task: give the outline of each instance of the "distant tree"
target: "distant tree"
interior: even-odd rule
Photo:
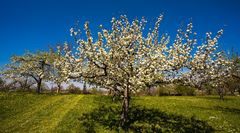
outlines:
[[[218,90],[220,97],[220,99],[223,99],[223,90],[225,81],[230,77],[231,66],[232,62],[227,59],[225,55],[224,51],[219,51],[218,48],[218,40],[223,33],[223,30],[220,30],[217,35],[213,38],[211,37],[211,33],[207,33],[206,41],[202,45],[197,47],[197,51],[194,55],[193,60],[190,61],[188,66],[186,67],[192,72],[184,74],[185,80],[186,83],[194,86],[200,89],[201,90],[203,90],[203,88],[206,84],[210,85]]]
[[[235,91],[236,91],[240,92],[240,58],[236,52],[232,51],[232,54],[230,55],[228,55],[229,60],[233,63],[230,65],[231,69],[230,77],[226,80],[225,84],[228,89],[231,93],[233,96]]]
[[[62,83],[66,83],[68,82],[68,78],[66,78],[66,73],[65,75],[63,68],[65,68],[61,65],[65,65],[61,63],[64,59],[61,54],[61,51],[64,50],[68,49],[69,48],[66,44],[62,46],[58,45],[57,47],[57,51],[54,51],[52,48],[50,51],[48,57],[49,62],[51,66],[50,76],[49,80],[54,82],[57,86],[57,93],[60,93],[62,87]]]
[[[0,85],[1,85],[5,84],[5,82],[0,76]]]
[[[83,94],[86,94],[87,92],[86,86],[86,82],[84,82],[83,85]]]
[[[94,39],[90,30],[88,21],[85,23],[86,39],[80,38],[80,30],[77,28],[70,29],[71,34],[78,45],[75,51],[67,50],[62,53],[64,60],[61,60],[62,68],[63,72],[67,75],[66,78],[73,79],[78,79],[94,83],[121,95],[122,101],[121,126],[126,129],[125,124],[128,123],[128,114],[131,95],[144,89],[148,88],[157,83],[169,83],[180,80],[187,84],[191,84],[196,85],[205,82],[210,79],[216,79],[221,76],[223,78],[225,73],[219,73],[218,69],[228,63],[220,56],[220,54],[216,51],[218,38],[222,35],[222,30],[220,30],[215,38],[211,38],[210,33],[207,35],[207,42],[199,46],[195,54],[193,50],[196,43],[195,34],[192,34],[192,23],[189,23],[186,30],[179,30],[172,45],[168,46],[170,37],[165,34],[159,36],[159,26],[163,16],[158,17],[158,18],[153,29],[145,36],[144,28],[146,23],[145,18],[140,21],[136,19],[130,22],[126,16],[120,16],[122,17],[119,19],[112,18],[112,28],[109,30],[105,29],[101,26],[101,32],[98,32],[98,39]],[[185,71],[182,69],[188,69]]]
[[[17,87],[17,85],[19,89],[30,91],[32,87],[35,83],[35,81],[30,77],[19,77],[21,78],[14,77],[16,78],[12,78],[12,80],[11,84],[12,84]]]
[[[11,64],[8,64],[5,69],[3,73],[4,76],[13,80],[18,80],[19,78],[23,79],[27,77],[30,78],[31,78],[36,82],[37,86],[36,92],[39,93],[41,93],[41,87],[43,80],[48,79],[49,77],[49,72],[50,66],[48,63],[48,53],[44,52],[37,52],[36,54],[30,53],[26,53],[22,56],[13,56],[11,59]]]
[[[4,90],[5,88],[5,84],[6,84],[4,80],[0,77],[0,90]]]
[[[74,85],[75,84],[70,84],[67,88],[66,90],[70,93],[75,94],[80,94],[81,92],[80,88]]]
[[[230,57],[230,61],[231,59],[233,63],[231,67],[232,67],[231,71],[232,77],[236,78],[236,79],[240,80],[240,55],[239,57],[237,53],[232,53],[234,54]]]

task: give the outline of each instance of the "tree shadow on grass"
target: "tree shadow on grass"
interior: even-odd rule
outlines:
[[[103,106],[91,112],[86,114],[84,114],[78,119],[82,122],[81,123],[85,129],[85,132],[95,132],[96,125],[98,124],[109,130],[114,130],[117,132],[138,132],[136,133],[143,132],[149,133],[156,132],[180,132],[184,133],[185,132],[189,133],[192,132],[196,133],[205,132],[205,133],[209,132],[213,132],[214,130],[207,122],[198,120],[196,118],[192,117],[193,118],[188,118],[178,115],[170,114],[160,111],[156,109],[149,109],[144,107],[138,106],[134,106],[130,108],[129,113],[129,120],[124,127],[119,127],[120,123],[120,115],[119,117],[120,112],[120,108],[117,106]]]
[[[240,109],[227,107],[215,106],[214,105],[214,109],[217,110],[221,111],[234,113],[239,114],[240,114]]]
[[[209,100],[214,101],[232,101],[236,100],[225,96],[224,95],[224,100],[220,99],[220,97],[218,96],[197,96],[196,98]]]
[[[227,107],[218,106],[208,107],[203,107],[195,106],[191,106],[191,108],[196,108],[202,110],[208,110],[213,111],[211,110],[216,111],[222,111],[228,113],[232,113],[239,114],[240,113],[240,109]]]

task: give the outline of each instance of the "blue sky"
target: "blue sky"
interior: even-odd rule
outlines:
[[[37,50],[47,50],[49,45],[55,45],[66,41],[73,42],[68,30],[79,20],[82,27],[83,23],[86,21],[90,21],[90,26],[95,33],[98,25],[102,24],[106,27],[110,27],[110,21],[112,17],[118,17],[119,15],[126,14],[130,19],[139,18],[143,16],[148,20],[150,27],[155,21],[157,16],[164,12],[164,20],[159,31],[169,33],[174,40],[176,31],[181,24],[185,25],[192,19],[195,31],[198,33],[199,38],[205,38],[205,32],[211,31],[215,33],[222,28],[224,29],[224,34],[220,40],[220,48],[226,50],[230,50],[233,48],[239,52],[240,50],[240,44],[239,40],[240,34],[240,0],[137,0],[133,1],[127,0],[94,0],[86,0],[82,1],[78,0],[0,0],[0,66],[1,66],[9,62],[10,57],[15,54],[20,55],[24,53],[27,50],[34,52]]]

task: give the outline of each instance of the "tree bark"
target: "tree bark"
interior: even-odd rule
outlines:
[[[224,95],[223,88],[218,89],[220,90],[219,95],[220,96],[220,100],[224,100]]]
[[[37,83],[37,88],[36,92],[39,93],[41,93],[41,85],[42,79],[39,79]]]
[[[230,91],[232,96],[236,95],[235,94],[235,87],[234,89],[230,88],[233,90]]]
[[[83,89],[83,94],[86,94],[87,93],[86,86],[86,82],[84,80]]]
[[[149,96],[153,95],[151,93],[151,86],[148,86],[147,95]]]
[[[61,84],[57,84],[58,88],[57,89],[57,94],[60,93],[61,88]]]
[[[129,93],[129,89],[128,86],[125,90],[124,88],[124,95],[122,104],[122,108],[121,121],[121,127],[124,127],[122,128],[127,129],[126,124],[128,121],[128,117],[129,107],[130,97]]]

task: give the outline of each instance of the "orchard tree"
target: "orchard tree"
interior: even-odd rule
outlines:
[[[33,79],[36,82],[37,86],[36,92],[39,93],[41,93],[41,87],[43,80],[48,78],[49,74],[49,71],[50,67],[48,63],[48,53],[44,52],[38,52],[35,54],[31,53],[27,53],[22,56],[13,56],[11,59],[11,64],[7,65],[4,72],[3,73],[5,77],[15,80],[15,79],[24,78],[28,77]]]
[[[4,80],[9,80],[8,87],[9,85],[8,89],[17,89],[28,90],[28,92],[35,83],[31,77],[25,75],[17,74],[13,74],[13,69],[14,69],[12,65],[7,65],[7,68],[2,72]]]
[[[189,72],[183,75],[183,76],[185,80],[183,81],[187,84],[193,85],[201,90],[203,89],[203,86],[207,84],[217,89],[217,91],[219,94],[221,99],[223,99],[224,87],[225,82],[230,76],[232,62],[226,58],[226,57],[223,51],[219,51],[218,48],[218,40],[223,33],[223,30],[220,30],[217,35],[213,38],[211,37],[211,33],[206,33],[206,40],[202,45],[197,47],[197,50],[193,57],[187,64],[187,68]]]
[[[235,84],[234,88],[235,87],[236,87],[240,95],[240,56],[237,55],[239,54],[234,54],[236,55],[232,57],[232,61],[233,63],[231,71],[232,69],[231,73],[232,77],[232,82],[235,82],[232,84]]]
[[[227,89],[228,87],[228,91],[230,91],[233,96],[235,94],[235,90],[236,91],[240,92],[240,57],[238,55],[238,53],[237,53],[232,50],[231,54],[229,53],[227,57],[228,57],[228,61],[229,60],[233,63],[229,66],[231,67],[230,76],[226,81],[225,79],[225,85]]]
[[[232,64],[233,63],[231,67],[232,67],[231,72],[232,77],[236,78],[236,79],[240,80],[240,55],[239,57],[237,53],[233,53],[232,57],[229,59],[232,60]]]
[[[57,47],[57,51],[55,51],[52,49],[51,48],[47,58],[49,65],[50,63],[49,81],[50,81],[54,82],[57,86],[57,93],[60,93],[62,87],[62,83],[67,82],[66,75],[65,76],[62,69],[63,67],[61,63],[61,61],[62,63],[64,59],[61,55],[61,51],[69,46],[65,45],[62,48],[59,44]]]
[[[0,75],[0,90],[5,90],[6,82]]]
[[[170,83],[176,81],[183,80],[187,83],[191,82],[186,79],[196,75],[196,73],[201,73],[202,70],[205,74],[204,67],[208,63],[204,61],[206,57],[213,60],[213,62],[218,61],[218,57],[214,57],[216,59],[212,59],[213,57],[208,57],[208,50],[204,44],[202,44],[196,54],[193,56],[193,49],[196,44],[195,33],[192,33],[192,23],[188,23],[186,30],[178,30],[176,37],[172,44],[169,44],[169,37],[167,34],[159,35],[159,27],[163,17],[161,14],[158,18],[153,29],[146,34],[144,29],[146,21],[143,17],[140,21],[136,19],[130,22],[126,16],[121,16],[120,19],[112,18],[112,27],[109,31],[100,24],[101,32],[98,32],[98,38],[94,40],[87,21],[84,26],[86,35],[85,39],[82,37],[78,28],[71,28],[70,31],[77,44],[76,50],[72,51],[66,49],[62,54],[65,60],[61,60],[62,68],[63,72],[68,79],[78,79],[87,81],[109,89],[113,92],[118,93],[123,98],[122,102],[121,125],[119,125],[126,129],[125,125],[128,121],[128,115],[130,98],[131,94],[147,88],[157,83]],[[216,45],[216,43],[208,42],[212,45]],[[185,67],[189,70],[184,71]],[[217,41],[217,37],[214,41]],[[204,65],[198,65],[200,64],[206,64]]]
[[[12,82],[9,83],[11,84],[15,87],[17,87],[23,90],[25,90],[30,91],[32,87],[35,83],[35,82],[32,78],[27,76],[23,76],[15,75],[14,79],[13,77],[11,78]]]

